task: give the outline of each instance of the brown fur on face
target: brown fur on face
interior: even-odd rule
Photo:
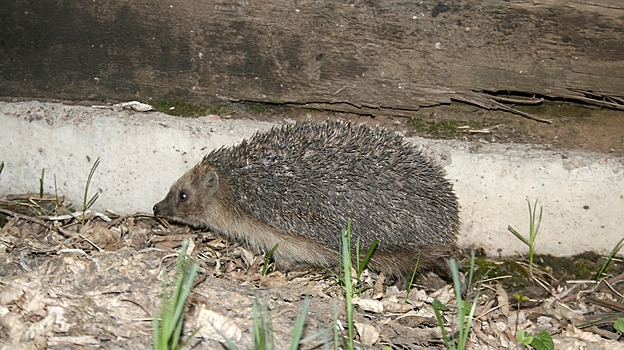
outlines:
[[[223,219],[223,216],[228,213],[227,209],[222,208],[224,201],[227,202],[227,196],[224,196],[224,191],[220,188],[219,177],[216,172],[205,164],[201,163],[186,173],[173,184],[169,192],[165,198],[154,206],[153,210],[155,215],[164,217],[196,227],[203,227],[211,229],[218,229],[210,222]]]

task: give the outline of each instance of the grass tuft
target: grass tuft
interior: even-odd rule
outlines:
[[[259,350],[271,350],[275,349],[274,339],[274,335],[269,308],[267,304],[261,305],[257,294],[254,299],[252,311],[253,315],[253,324],[252,328],[254,345],[254,349]],[[302,340],[302,336],[310,302],[310,298],[306,294],[301,312],[296,318],[289,349],[294,350],[299,349],[306,340]],[[227,337],[221,333],[220,334],[224,339],[226,347],[230,350],[238,350],[239,348]],[[315,339],[313,337],[309,339]]]
[[[184,320],[184,308],[198,270],[198,265],[195,261],[191,264],[186,254],[189,242],[186,238],[182,244],[176,267],[175,274],[176,278],[174,288],[172,292],[169,291],[168,277],[166,269],[163,269],[162,303],[160,318],[154,311],[153,320],[153,339],[154,350],[175,350],[182,349],[200,329],[200,327],[196,328],[186,340],[181,341],[181,336]]]
[[[255,296],[253,307],[253,317],[254,321],[253,325],[254,349],[261,350],[270,350],[274,349],[274,334],[269,310],[267,304],[261,306],[257,295]]]
[[[541,205],[538,219],[536,216],[536,211],[538,200],[536,199],[532,207],[530,200],[526,198],[528,204],[529,214],[529,238],[524,237],[513,228],[509,224],[508,230],[515,236],[519,239],[529,247],[529,270],[532,276],[533,274],[535,245],[535,241],[541,224],[543,209]]]
[[[481,289],[480,282],[476,286],[476,291],[472,299],[463,299],[462,292],[461,280],[457,263],[454,258],[450,258],[450,265],[453,281],[453,286],[457,305],[456,308],[457,338],[449,336],[443,320],[441,311],[448,311],[449,309],[436,298],[432,304],[437,322],[442,334],[443,341],[447,349],[452,349],[463,350],[467,348],[468,340],[468,336],[471,330],[473,320]],[[471,256],[471,261],[469,275],[467,283],[467,288],[471,287],[475,263],[475,254],[473,249]]]
[[[364,256],[364,258],[360,261],[361,252],[360,239],[356,241],[354,253],[356,258],[352,258],[353,254],[351,251],[351,223],[349,219],[347,223],[347,228],[342,230],[342,234],[348,236],[341,239],[339,266],[339,270],[338,275],[334,274],[338,281],[338,283],[346,287],[345,272],[349,271],[349,280],[351,292],[360,295],[369,288],[364,286],[364,283],[361,278],[363,272],[366,268],[378,244],[378,240],[375,240]],[[349,259],[350,263],[348,268],[344,265],[345,253]],[[344,238],[348,241],[348,246],[343,245],[345,244]],[[352,272],[356,273],[353,275],[350,274]],[[355,268],[353,265],[355,262]]]

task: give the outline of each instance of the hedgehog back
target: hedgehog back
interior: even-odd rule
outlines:
[[[375,239],[380,240],[379,251],[413,250],[426,245],[454,245],[458,224],[458,205],[450,183],[444,178],[442,169],[429,161],[403,140],[401,136],[384,129],[342,122],[329,122],[319,123],[305,122],[289,126],[275,127],[268,132],[258,133],[234,147],[222,148],[207,155],[203,161],[215,167],[220,177],[228,182],[233,201],[256,219],[290,235],[302,236],[338,248],[340,240],[340,234],[350,218],[354,238],[360,237],[364,246],[370,246]]]

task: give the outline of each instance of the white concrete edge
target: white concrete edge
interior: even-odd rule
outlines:
[[[0,124],[5,133],[0,139],[0,161],[5,161],[5,168],[0,177],[0,195],[38,192],[41,169],[45,168],[44,190],[54,194],[54,175],[58,192],[80,207],[82,202],[87,175],[95,159],[101,157],[101,162],[91,183],[91,191],[99,190],[100,196],[95,205],[95,210],[109,209],[120,213],[151,212],[151,206],[166,195],[170,185],[212,149],[234,144],[258,131],[270,128],[273,124],[243,120],[220,120],[176,118],[158,113],[146,113],[34,102],[0,103]],[[524,234],[528,234],[528,218],[527,197],[543,206],[543,217],[537,242],[537,252],[559,255],[569,255],[592,249],[607,254],[624,234],[624,158],[589,152],[555,151],[531,145],[486,144],[416,138],[407,139],[444,166],[460,200],[462,224],[460,245],[483,247],[490,254],[504,256],[527,252],[527,248],[507,231],[508,224]]]

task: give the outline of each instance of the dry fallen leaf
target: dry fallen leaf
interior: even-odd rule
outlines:
[[[384,307],[383,303],[379,300],[375,300],[366,298],[353,298],[353,304],[358,306],[362,309],[366,311],[372,312],[380,314],[384,312]]]
[[[361,343],[368,346],[372,346],[378,342],[380,334],[378,330],[373,326],[365,323],[355,322],[354,326],[355,326],[357,332],[360,338]]]
[[[224,337],[225,337],[235,343],[240,341],[242,337],[242,330],[233,320],[217,312],[202,307],[199,311],[196,321],[197,325],[202,325],[197,335],[207,339],[212,339],[218,341],[224,341]]]

